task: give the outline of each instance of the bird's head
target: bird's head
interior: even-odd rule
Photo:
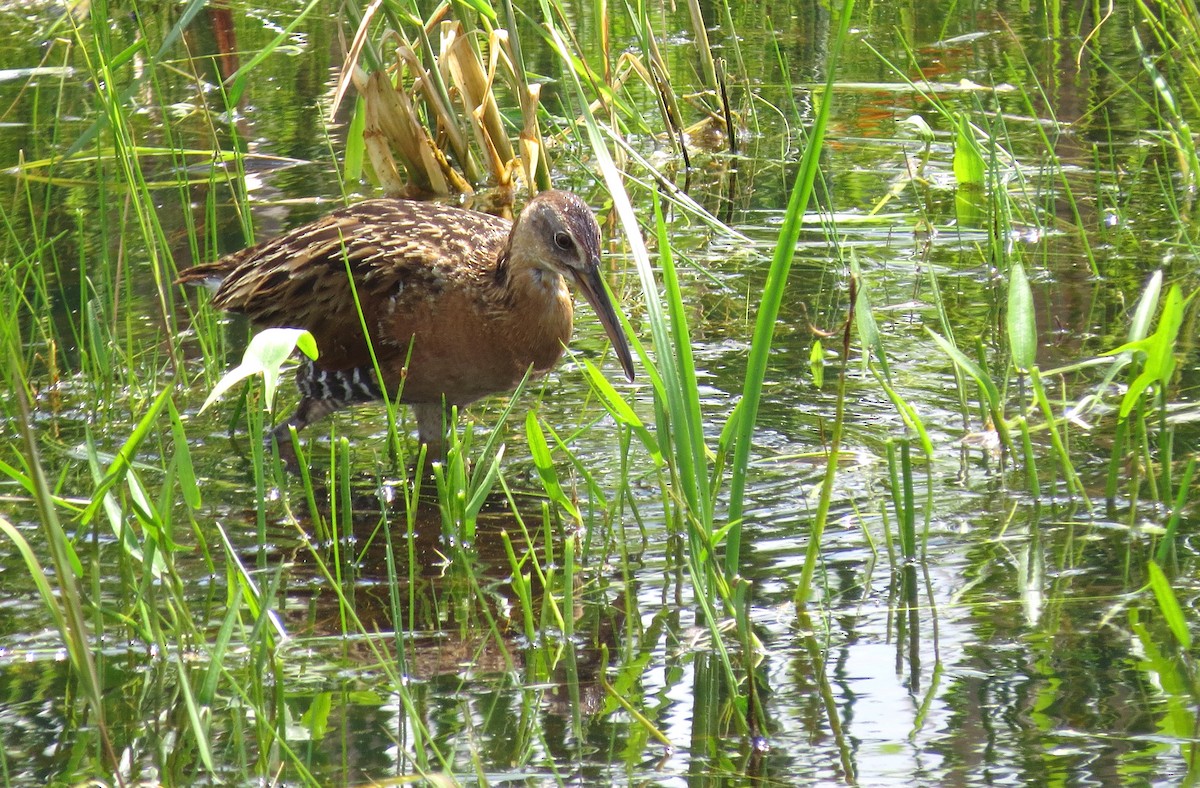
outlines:
[[[586,203],[575,194],[563,191],[547,191],[539,194],[528,203],[514,224],[510,241],[510,252],[514,261],[519,258],[524,265],[533,266],[536,270],[561,276],[584,296],[598,317],[629,380],[634,380],[633,362],[629,347],[602,279],[600,268],[600,232],[594,215]]]

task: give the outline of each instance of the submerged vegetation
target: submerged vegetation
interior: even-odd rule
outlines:
[[[1109,7],[908,6],[800,3],[784,7],[452,2],[424,10],[407,3],[93,3],[1,13],[0,158],[10,188],[0,204],[0,334],[8,391],[0,428],[7,615],[0,650],[6,688],[0,780],[9,784],[489,782],[641,783],[675,779],[882,783],[1007,781],[1196,782],[1200,688],[1192,633],[1197,624],[1198,297],[1200,16],[1193,0]],[[289,473],[267,433],[290,386],[275,384],[296,336],[259,335],[171,285],[180,271],[369,195],[466,195],[501,211],[552,185],[582,193],[601,218],[611,287],[639,360],[639,382],[626,384],[587,323],[562,370],[468,413],[439,464],[416,451],[403,407],[352,412],[309,429],[296,444],[298,473]]]

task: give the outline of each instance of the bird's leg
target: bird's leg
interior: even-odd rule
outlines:
[[[317,399],[303,396],[295,411],[287,420],[276,425],[270,434],[282,445],[290,445],[289,426],[294,426],[298,433],[308,425],[325,417],[342,407],[342,403],[331,399]]]
[[[447,429],[454,427],[450,421],[449,410],[441,403],[413,403],[412,408],[417,421],[419,441],[427,445],[428,449],[427,457],[431,461],[440,461],[445,458],[446,438]]]
[[[298,461],[289,428],[294,426],[298,432],[311,423],[325,417],[341,407],[341,403],[330,400],[325,400],[303,397],[292,415],[286,420],[276,424],[264,439],[268,452],[273,439],[279,447],[280,457],[287,469],[292,472],[298,470]]]

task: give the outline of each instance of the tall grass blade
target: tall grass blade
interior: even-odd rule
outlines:
[[[310,0],[267,45],[258,50],[229,77],[227,91],[229,106],[236,106],[240,101],[250,78],[256,71],[260,63],[293,38],[295,32],[310,14],[320,6],[322,0]]]
[[[14,325],[8,325],[5,337],[5,351],[9,359],[9,390],[14,393],[17,402],[18,424],[22,436],[29,476],[34,485],[34,499],[38,509],[44,537],[52,559],[61,612],[52,613],[56,622],[62,625],[60,632],[74,672],[81,684],[84,696],[95,717],[95,724],[101,740],[102,752],[117,783],[124,786],[120,762],[113,747],[107,726],[104,691],[92,652],[91,636],[79,587],[79,561],[59,520],[43,465],[33,427],[34,422],[27,394],[27,381],[21,365],[21,358]]]
[[[731,468],[729,518],[740,523],[744,513],[744,498],[752,443],[772,341],[799,235],[817,176],[832,105],[832,95],[842,48],[848,38],[854,3],[848,0],[840,8],[840,24],[826,64],[827,74],[824,96],[814,120],[793,186],[759,305],[743,386],[740,430],[735,438]],[[740,565],[741,524],[729,532],[725,560],[728,571],[737,572]],[[837,465],[834,457],[829,472]]]
[[[575,521],[581,521],[580,513],[574,503],[564,493],[555,472],[550,450],[544,433],[533,411],[528,411],[525,424],[527,439],[534,463],[544,488],[552,500],[567,511]]]
[[[819,494],[817,507],[812,524],[803,567],[793,600],[801,620],[808,619],[807,604],[820,554],[822,539],[833,497],[833,490],[844,424],[847,375],[852,326],[855,322],[854,308],[858,301],[855,280],[851,279],[849,303],[850,311],[843,326],[841,349],[842,361],[838,379],[838,387],[834,421],[831,434],[825,471]]]
[[[1149,583],[1157,601],[1160,612],[1178,643],[1185,651],[1191,649],[1192,637],[1187,620],[1168,579],[1156,562],[1150,561],[1147,566],[1149,578]]]
[[[617,423],[629,427],[645,447],[656,467],[662,468],[664,462],[661,449],[657,440],[633,409],[620,395],[609,381],[589,359],[582,359],[582,363],[592,390],[599,395],[601,403]]]
[[[956,366],[974,380],[984,395],[990,418],[1001,439],[1002,445],[1012,452],[1013,446],[1004,414],[1000,391],[985,370],[964,354],[947,339],[926,327],[926,331],[939,347],[949,356]]]
[[[1155,559],[1160,564],[1165,563],[1169,558],[1175,546],[1175,539],[1182,516],[1189,499],[1189,494],[1192,490],[1191,486],[1196,466],[1196,458],[1192,457],[1188,461],[1183,473],[1165,531],[1156,553]]]

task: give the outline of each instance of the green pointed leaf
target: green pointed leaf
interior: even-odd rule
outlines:
[[[1014,261],[1010,271],[1007,311],[1007,331],[1014,367],[1020,372],[1026,372],[1036,364],[1037,336],[1036,319],[1034,310],[1032,292],[1022,264]]]
[[[980,387],[985,397],[992,422],[1004,446],[1012,448],[1012,442],[1004,415],[999,389],[978,364],[963,354],[952,342],[926,327],[928,334],[962,371],[969,375]]]
[[[927,332],[932,338],[961,370],[965,372],[979,385],[987,400],[990,409],[994,411],[998,410],[1000,405],[1000,394],[995,384],[977,363],[965,355],[955,346],[946,339],[930,329],[926,328]]]
[[[984,186],[986,169],[983,155],[980,151],[977,138],[967,116],[957,114],[953,162],[953,168],[956,184],[960,187],[971,187],[981,192]]]
[[[1150,337],[1151,343],[1147,350],[1146,370],[1162,387],[1168,385],[1176,367],[1175,350],[1179,331],[1183,321],[1185,304],[1180,287],[1173,284],[1168,293],[1154,334]]]
[[[473,479],[474,488],[470,498],[466,504],[464,510],[466,518],[472,522],[476,519],[492,490],[500,474],[501,463],[504,453],[504,446],[500,445],[488,466],[487,472],[477,484]]]
[[[354,111],[345,138],[344,167],[344,180],[349,183],[356,183],[361,179],[365,150],[365,140],[363,134],[366,123],[365,101],[360,95],[356,101]]]
[[[578,510],[570,499],[565,495],[557,478],[548,444],[543,431],[534,413],[529,411],[526,418],[526,427],[527,439],[533,459],[544,488],[550,498],[564,508],[577,521],[581,519]]]
[[[956,127],[953,162],[953,170],[957,187],[955,197],[956,217],[960,225],[967,227],[977,227],[981,225],[986,215],[983,198],[986,172],[985,161],[973,128],[965,115],[958,115],[956,119]]]
[[[873,314],[868,284],[859,271],[857,260],[852,258],[851,264],[852,272],[857,282],[857,293],[854,313],[857,331],[863,347],[868,349],[881,366],[885,377],[890,379],[890,374],[878,326]],[[869,355],[864,352],[862,363],[864,371],[869,366]]]
[[[581,359],[588,380],[594,391],[599,395],[602,404],[615,421],[629,427],[647,450],[656,467],[663,467],[664,460],[657,440],[631,407],[620,395],[604,375],[588,359]]]
[[[319,741],[324,738],[329,728],[329,722],[330,714],[333,708],[333,695],[329,692],[319,692],[313,699],[311,704],[301,717],[300,724],[308,730],[313,741]]]
[[[1136,342],[1143,339],[1148,335],[1151,322],[1157,308],[1163,282],[1163,271],[1160,269],[1154,272],[1142,293],[1132,319],[1128,336],[1129,342]]]
[[[824,377],[824,354],[823,345],[819,339],[815,339],[810,351],[809,360],[809,366],[813,379],[814,386],[819,389],[823,387]]]
[[[201,495],[190,454],[187,438],[179,413],[174,404],[173,400],[168,400],[167,404],[171,419],[172,437],[177,478],[185,501],[190,508],[199,509],[201,505]]]
[[[1184,299],[1179,285],[1172,285],[1164,302],[1155,332],[1150,336],[1136,341],[1128,342],[1102,355],[1117,355],[1128,352],[1142,352],[1145,356],[1141,372],[1130,385],[1123,398],[1118,417],[1123,420],[1131,413],[1138,400],[1151,385],[1157,383],[1163,390],[1169,385],[1177,365],[1176,356],[1178,337],[1187,307],[1195,293]]]
[[[1150,561],[1148,565],[1148,570],[1150,585],[1155,595],[1161,613],[1176,639],[1185,651],[1191,648],[1191,636],[1186,619],[1168,579],[1156,562]]]
[[[28,577],[34,584],[42,599],[45,608],[54,620],[55,625],[64,638],[67,639],[67,626],[58,595],[51,588],[47,579],[48,575],[41,565],[36,554],[22,533],[4,518],[0,516],[0,530],[13,544],[25,562]]]

